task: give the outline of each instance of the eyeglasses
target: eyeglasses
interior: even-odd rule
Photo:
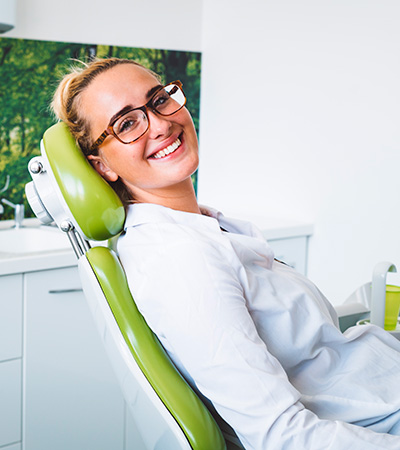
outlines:
[[[90,153],[97,149],[103,142],[108,135],[112,135],[122,143],[127,144],[133,143],[143,136],[149,130],[149,121],[147,109],[162,116],[169,116],[174,114],[184,107],[186,102],[186,98],[182,88],[182,83],[179,81],[175,81],[159,88],[145,105],[125,111],[120,115],[111,121],[107,128],[92,145],[90,148]]]

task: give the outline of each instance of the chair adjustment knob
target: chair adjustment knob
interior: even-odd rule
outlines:
[[[43,170],[43,166],[41,162],[37,161],[34,161],[30,164],[29,168],[30,172],[34,174],[38,174],[42,172]]]
[[[66,220],[65,220],[60,223],[60,228],[63,232],[67,232],[71,231],[74,227],[72,223]]]

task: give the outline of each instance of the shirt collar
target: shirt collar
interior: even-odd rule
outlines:
[[[200,205],[201,214],[192,213],[176,210],[155,204],[145,203],[137,203],[128,206],[126,219],[125,228],[134,227],[148,223],[174,223],[183,224],[199,228],[205,228],[221,233],[221,228],[229,232],[243,234],[257,238],[265,241],[261,231],[249,222],[225,217],[222,213],[216,209],[206,206]]]
[[[170,208],[155,204],[145,203],[136,203],[128,206],[126,215],[125,228],[134,227],[148,223],[177,223],[196,226],[200,225],[219,229],[218,219],[221,214],[220,212],[214,209],[202,206],[200,208],[202,214],[191,213],[172,209]]]

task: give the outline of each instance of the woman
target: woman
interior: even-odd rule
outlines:
[[[275,260],[261,233],[250,224],[226,218],[220,213],[198,205],[190,177],[198,166],[198,146],[195,131],[179,81],[163,87],[154,73],[129,60],[108,59],[97,61],[66,76],[55,94],[53,108],[58,117],[66,122],[93,166],[118,192],[128,209],[125,230],[118,243],[119,254],[139,309],[181,372],[196,390],[210,400],[220,415],[233,427],[247,449],[400,449],[400,394],[397,389],[400,365],[400,343],[383,330],[373,326],[355,327],[344,335],[339,331],[334,310],[314,285],[289,267]]]

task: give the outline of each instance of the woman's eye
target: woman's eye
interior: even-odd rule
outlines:
[[[169,94],[168,93],[164,91],[164,92],[156,97],[153,101],[153,107],[156,109],[162,107],[170,98]]]
[[[117,134],[122,134],[127,133],[134,129],[137,125],[137,119],[132,117],[125,117],[118,125],[117,130]]]

